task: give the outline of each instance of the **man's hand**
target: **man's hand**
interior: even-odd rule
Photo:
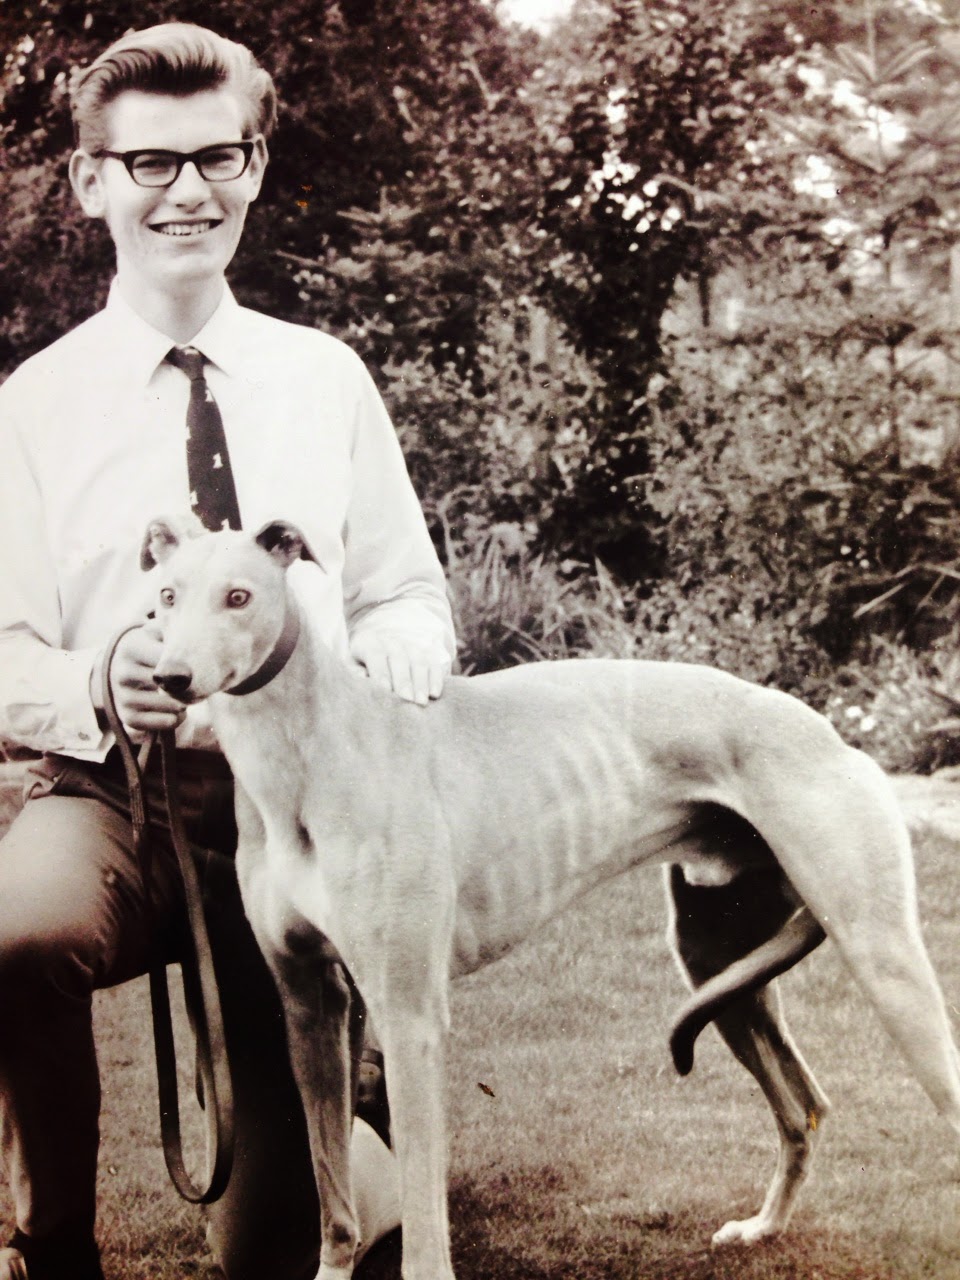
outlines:
[[[155,685],[152,677],[162,649],[161,634],[155,622],[148,622],[124,634],[117,647],[111,665],[110,680],[117,711],[124,726],[134,735],[178,727],[185,715],[185,707]],[[91,676],[91,695],[95,708],[103,711],[102,680],[102,665],[106,654],[101,654],[95,663]]]
[[[405,700],[422,705],[441,696],[445,679],[451,671],[451,659],[439,644],[399,635],[369,632],[352,638],[350,645],[352,657],[376,683],[392,691]]]

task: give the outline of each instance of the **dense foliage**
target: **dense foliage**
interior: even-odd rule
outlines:
[[[208,0],[196,18],[251,45],[276,77],[283,100],[267,185],[252,217],[232,281],[245,302],[341,334],[370,362],[385,392],[458,596],[467,663],[482,667],[559,649],[637,651],[715,661],[834,705],[839,688],[860,729],[874,703],[910,736],[936,724],[941,708],[933,688],[956,693],[960,558],[958,507],[960,255],[955,249],[960,148],[960,35],[953,12],[931,0],[844,0],[771,8],[754,0],[579,0],[570,19],[543,37],[505,25],[482,0],[279,0],[268,9],[245,0]],[[71,70],[144,15],[134,0],[30,0],[0,14],[3,165],[0,169],[0,370],[7,370],[99,305],[111,270],[103,229],[83,222],[65,187],[70,142],[66,90]],[[903,716],[890,711],[888,691],[917,690]],[[175,0],[158,0],[150,20],[181,16]],[[951,749],[941,734],[930,758]]]

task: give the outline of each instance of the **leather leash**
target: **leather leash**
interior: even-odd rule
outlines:
[[[208,1172],[206,1184],[197,1185],[187,1171],[183,1153],[175,1047],[166,965],[161,958],[149,971],[162,1143],[168,1172],[179,1195],[192,1204],[210,1204],[220,1198],[226,1188],[232,1167],[235,1135],[233,1090],[218,990],[196,867],[184,828],[177,787],[174,732],[170,730],[148,735],[136,754],[118,714],[108,674],[118,643],[133,626],[122,629],[107,647],[103,665],[103,700],[107,719],[121,753],[129,791],[135,850],[146,882],[150,879],[152,860],[149,819],[144,795],[143,772],[156,739],[161,755],[162,779],[172,841],[183,880],[191,944],[181,962],[184,999],[196,1041],[197,1069],[202,1086],[201,1105],[205,1113]]]

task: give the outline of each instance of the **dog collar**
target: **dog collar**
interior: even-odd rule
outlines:
[[[259,668],[236,685],[223,691],[232,695],[241,696],[263,688],[281,672],[295,649],[300,634],[300,618],[299,611],[288,595],[283,628],[273,649]]]

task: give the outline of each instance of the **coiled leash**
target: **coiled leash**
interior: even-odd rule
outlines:
[[[197,1186],[187,1171],[183,1154],[175,1044],[165,962],[161,958],[150,968],[149,979],[157,1072],[162,1145],[169,1175],[181,1197],[193,1204],[210,1204],[220,1198],[226,1188],[232,1168],[235,1136],[233,1091],[220,1001],[196,868],[184,828],[177,787],[174,730],[164,730],[147,736],[136,754],[118,714],[109,678],[116,647],[133,626],[122,629],[110,642],[103,664],[103,699],[106,716],[121,753],[129,791],[134,848],[147,885],[150,879],[152,863],[149,819],[144,796],[143,773],[156,742],[161,753],[162,781],[171,837],[183,880],[190,939],[181,967],[185,1003],[196,1041],[197,1070],[202,1087],[201,1104],[205,1113],[208,1174],[206,1185]]]

